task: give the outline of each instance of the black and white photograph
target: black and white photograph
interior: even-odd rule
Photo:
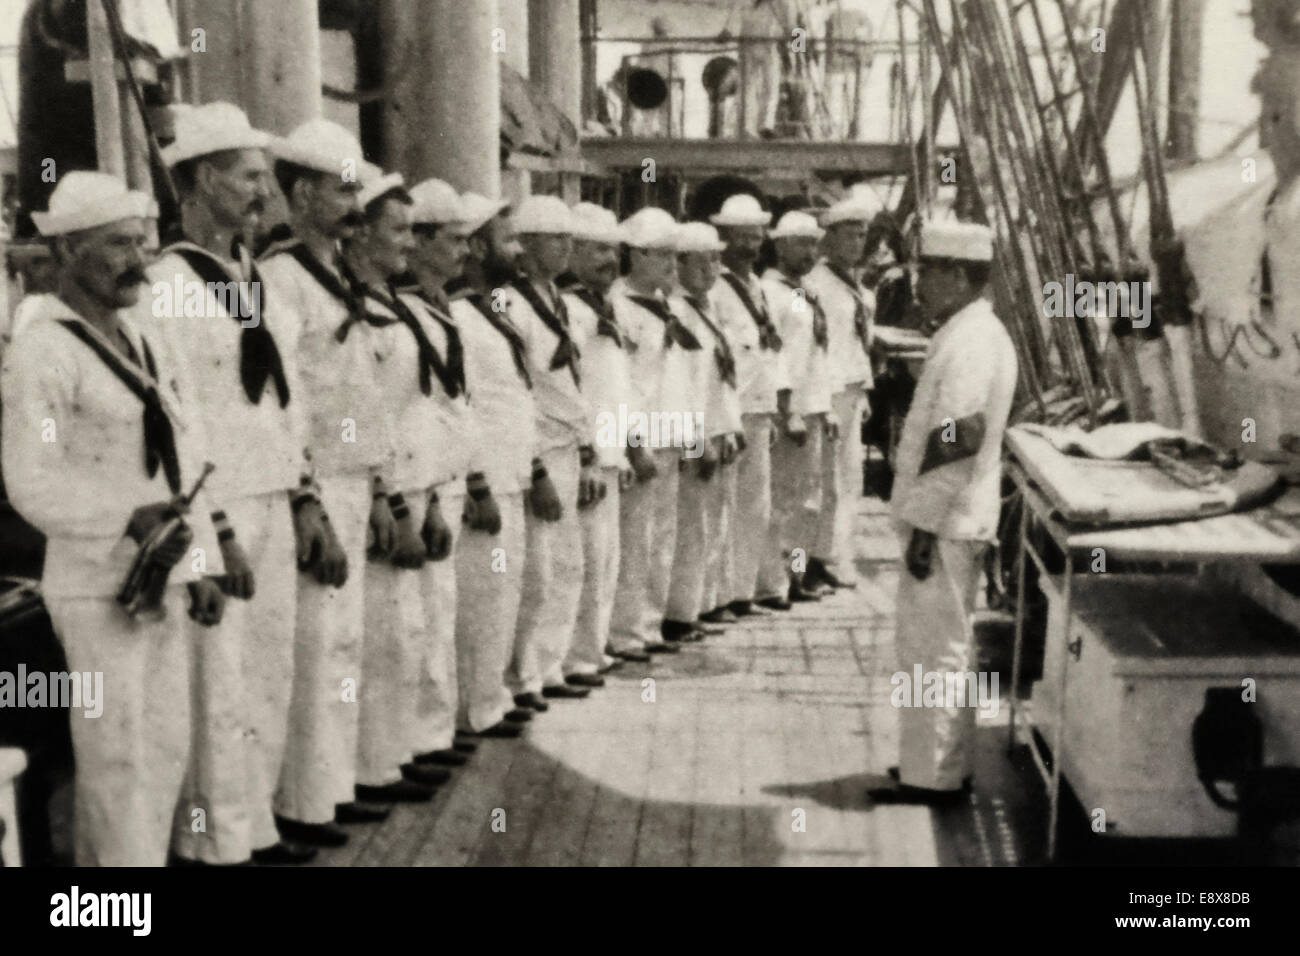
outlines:
[[[415,868],[614,869],[876,867],[874,905],[970,891],[1003,908],[1018,886],[1056,902],[1089,886],[1088,918],[1115,937],[1146,927],[1231,935],[1268,924],[1246,880],[1300,873],[1300,269],[1300,0],[0,0],[0,873],[36,895],[19,923],[159,936],[150,920],[184,918],[162,894],[200,885],[263,896],[330,909],[311,868],[385,868],[380,882],[347,881],[351,901],[459,881]],[[657,885],[590,874],[555,893],[653,907]]]

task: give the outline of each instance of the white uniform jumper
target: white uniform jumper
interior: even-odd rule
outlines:
[[[225,260],[190,242],[170,246],[147,271],[151,282],[206,290],[201,303],[195,297],[173,300],[173,309],[160,315],[146,302],[137,310],[142,323],[184,383],[186,398],[200,416],[210,460],[217,466],[206,487],[223,508],[253,571],[256,591],[252,600],[228,600],[220,628],[196,635],[193,704],[193,751],[185,791],[176,811],[173,848],[180,857],[211,863],[233,863],[248,859],[252,850],[274,845],[278,839],[271,807],[287,743],[298,578],[290,497],[303,485],[307,437],[296,367],[297,314],[248,260]],[[232,316],[207,284],[245,282],[239,314]],[[194,810],[205,811],[205,827],[195,832]]]
[[[929,577],[920,582],[904,569],[900,576],[896,638],[899,670],[910,674],[918,664],[923,672],[963,673],[974,668],[972,617],[984,548],[995,537],[1000,507],[1002,437],[1014,398],[1017,370],[1015,351],[1009,336],[987,301],[981,298],[952,316],[932,338],[899,444],[891,507],[905,549],[915,527],[938,536]],[[904,785],[955,790],[972,771],[975,704],[969,701],[966,707],[917,707],[900,709],[900,780]],[[987,423],[982,445],[976,455],[918,474],[930,432],[980,411]]]
[[[197,480],[204,460],[199,429],[187,427],[169,372],[158,363],[128,315],[119,317],[136,359],[121,356],[119,366],[154,406],[153,425],[145,434],[145,403],[66,323],[119,357],[109,341],[52,294],[27,299],[28,321],[6,350],[0,381],[3,392],[3,474],[12,506],[48,538],[41,592],[72,671],[103,674],[103,713],[95,719],[73,711],[70,724],[76,764],[75,859],[78,866],[162,866],[167,860],[173,815],[187,767],[190,748],[190,632],[184,583],[196,579],[194,551],[173,568],[163,602],[164,618],[128,617],[114,600],[138,549],[124,532],[137,507],[169,500]],[[189,522],[209,573],[220,573],[221,561],[205,494],[197,496]],[[149,372],[149,367],[162,372],[162,382]]]
[[[563,511],[559,522],[541,522],[528,510],[525,520],[527,542],[522,601],[516,628],[515,650],[507,680],[513,693],[540,693],[544,686],[564,685],[563,667],[574,633],[584,574],[581,528],[578,512],[579,446],[588,442],[588,409],[580,388],[580,357],[572,336],[566,307],[555,285],[540,286],[525,277],[512,285],[511,316],[526,345],[534,391],[537,428],[536,455],[554,483]]]
[[[815,518],[816,532],[812,553],[834,568],[852,560],[851,545],[855,505],[862,486],[862,462],[861,422],[867,406],[867,390],[874,386],[870,360],[871,325],[875,310],[875,293],[861,286],[855,277],[823,260],[806,277],[803,284],[818,297],[827,317],[828,353],[832,386],[832,415],[839,428],[838,440],[824,443],[821,474],[822,490],[821,508]]]
[[[450,309],[464,347],[466,380],[473,393],[471,420],[482,457],[481,466],[500,511],[502,524],[500,534],[462,528],[455,556],[458,614],[456,620],[459,696],[458,728],[480,732],[500,722],[513,705],[504,681],[514,645],[515,626],[521,600],[525,550],[524,489],[529,487],[536,428],[533,394],[525,344],[504,308],[495,312],[492,300],[472,293],[453,298]],[[444,512],[449,522],[459,520]]]
[[[297,310],[300,330],[297,362],[309,419],[310,450],[323,505],[348,562],[348,578],[342,589],[319,584],[309,576],[299,578],[290,736],[276,800],[276,812],[293,821],[316,824],[333,821],[337,804],[354,800],[362,654],[366,547],[373,478],[391,471],[393,448],[382,380],[375,331],[363,317],[351,288],[343,279],[337,262],[320,263],[301,242],[273,247],[259,267],[270,283]]]

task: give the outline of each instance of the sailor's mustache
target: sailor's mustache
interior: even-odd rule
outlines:
[[[354,210],[348,213],[339,219],[339,224],[345,226],[354,227],[358,227],[362,225],[364,220],[360,213]]]
[[[116,281],[116,286],[120,289],[127,289],[146,282],[147,278],[143,268],[133,267],[120,274]]]

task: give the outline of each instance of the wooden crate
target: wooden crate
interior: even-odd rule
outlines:
[[[1078,661],[1067,651],[1060,594],[1049,595],[1048,639],[1043,678],[1034,686],[1033,721],[1051,746],[1062,666],[1069,666],[1062,770],[1090,815],[1097,807],[1105,811],[1106,833],[1117,836],[1201,837],[1230,836],[1236,831],[1235,815],[1212,804],[1197,777],[1191,742],[1191,725],[1203,707],[1206,687],[1240,687],[1246,677],[1255,680],[1257,714],[1264,728],[1264,764],[1300,765],[1300,633],[1225,586],[1195,575],[1076,575],[1070,641],[1081,640]]]

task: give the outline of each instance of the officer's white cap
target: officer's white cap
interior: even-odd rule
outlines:
[[[363,161],[361,146],[356,138],[339,125],[323,118],[316,118],[301,124],[286,137],[273,140],[269,149],[276,158],[318,171],[342,176],[353,175],[360,179],[358,169]]]
[[[568,206],[558,197],[543,195],[532,195],[522,200],[514,214],[514,228],[517,235],[537,234],[554,235],[570,235],[573,231],[572,216]]]
[[[785,214],[778,222],[776,227],[769,235],[774,240],[786,238],[808,238],[819,239],[824,235],[824,231],[818,226],[815,218],[808,213],[799,211],[792,211]]]
[[[771,213],[763,210],[758,200],[753,196],[743,192],[729,197],[723,204],[719,212],[709,217],[709,221],[716,226],[767,226],[771,220]]]
[[[275,137],[266,132],[252,128],[244,111],[236,105],[228,102],[213,102],[200,105],[177,104],[171,107],[175,137],[173,142],[161,150],[162,159],[169,168],[181,162],[217,152],[235,149],[265,149]]]
[[[655,207],[645,207],[626,219],[622,225],[625,243],[634,248],[645,249],[675,249],[678,225],[672,215],[662,209]]]
[[[945,259],[978,262],[990,262],[993,257],[993,232],[986,226],[975,223],[961,222],[953,220],[941,221],[925,220],[921,225],[919,254],[920,258]]]
[[[468,192],[461,195],[460,200],[461,211],[459,229],[468,234],[475,232],[510,206],[508,200],[494,200],[473,192]]]
[[[853,195],[831,206],[823,216],[823,224],[827,229],[842,222],[854,222],[869,223],[878,210],[870,202],[860,195]]]
[[[700,253],[722,251],[725,247],[725,243],[721,242],[716,229],[712,226],[705,223],[691,222],[682,225],[678,228],[675,248],[678,253]]]
[[[624,233],[612,211],[593,203],[581,202],[574,206],[571,211],[574,238],[597,243],[616,245],[624,241]]]
[[[384,174],[380,168],[370,163],[365,163],[360,178],[361,186],[357,194],[358,203],[363,209],[372,202],[392,191],[404,189],[405,185],[404,177],[398,171]]]
[[[151,196],[141,191],[129,190],[122,181],[111,175],[92,171],[72,171],[63,176],[50,196],[46,212],[32,212],[33,223],[43,236],[55,236],[93,228],[126,219],[156,217],[158,213],[157,205]]]
[[[414,224],[425,224],[444,225],[462,222],[463,211],[460,199],[454,188],[442,180],[434,178],[422,181],[411,187],[409,192],[413,201],[412,220]]]

